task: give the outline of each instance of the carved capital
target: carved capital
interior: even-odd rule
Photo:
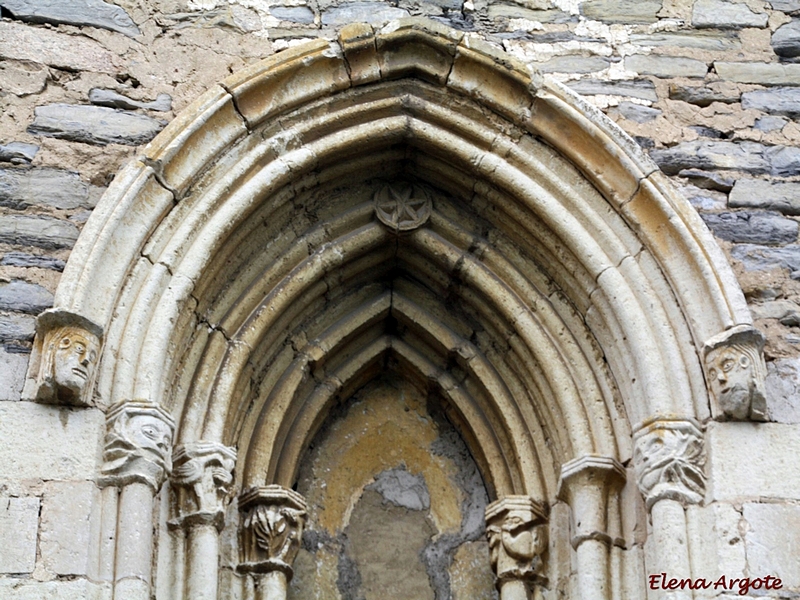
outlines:
[[[707,378],[711,394],[719,413],[729,419],[763,421],[767,420],[765,389],[766,368],[763,357],[764,337],[759,331],[747,325],[740,325],[713,337],[705,343],[703,348]]]
[[[507,580],[534,581],[542,579],[543,563],[543,554],[547,548],[547,522],[545,508],[528,496],[512,495],[495,501],[488,506],[485,513],[491,561],[497,580],[498,589]]]
[[[239,570],[260,573],[282,571],[290,581],[293,573],[291,566],[300,548],[307,512],[307,506],[303,497],[296,492],[278,485],[250,488],[239,497],[239,508],[243,515],[241,534],[242,561]]]
[[[190,526],[196,524],[213,524],[221,531],[224,519],[225,502],[229,495],[233,478],[232,473],[236,459],[235,450],[217,443],[201,441],[177,447],[172,457],[173,469],[171,481],[177,497],[178,517],[169,524],[176,526]]]
[[[610,495],[623,487],[626,479],[625,469],[615,458],[593,455],[586,455],[565,463],[562,467],[559,485],[559,497],[567,501],[573,513],[574,533],[571,543],[575,549],[586,540],[596,540],[611,545],[624,546],[624,540],[612,536],[608,530],[608,510]]]
[[[687,504],[695,504],[701,502],[705,494],[705,477],[704,470],[705,458],[703,434],[698,424],[693,420],[670,419],[664,418],[648,421],[635,433],[634,466],[638,485],[645,498],[648,510],[660,499],[672,499]]]
[[[122,486],[135,482],[146,483],[157,493],[165,479],[170,474],[172,466],[170,456],[175,424],[171,416],[157,404],[144,400],[133,400],[116,403],[109,409],[106,419],[106,431],[104,454],[104,465],[101,472],[100,484]]]
[[[31,359],[31,367],[23,396],[43,403],[77,406],[90,406],[94,377],[101,350],[102,329],[84,317],[58,309],[52,309],[41,314],[37,319],[37,332]]]

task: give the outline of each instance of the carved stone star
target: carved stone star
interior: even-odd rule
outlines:
[[[393,182],[383,186],[374,196],[375,213],[379,220],[388,227],[396,231],[409,231],[417,228],[424,224],[430,216],[431,210],[431,201],[427,192],[420,185],[404,182]]]

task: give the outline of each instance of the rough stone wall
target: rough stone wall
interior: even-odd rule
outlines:
[[[790,564],[799,526],[776,530],[773,523],[798,523],[800,511],[795,504],[739,503],[738,480],[725,480],[725,467],[743,459],[742,446],[765,458],[788,442],[782,424],[800,423],[800,244],[797,239],[800,205],[800,77],[800,3],[796,0],[529,0],[497,2],[451,0],[376,2],[226,0],[68,1],[55,7],[29,0],[0,0],[0,401],[0,549],[0,586],[0,598],[41,598],[48,589],[58,598],[81,598],[89,556],[71,554],[72,541],[88,538],[92,523],[76,517],[98,491],[91,482],[97,448],[85,447],[82,432],[96,430],[103,418],[99,411],[57,411],[19,401],[36,315],[51,305],[59,276],[82,227],[104,189],[127,159],[201,92],[243,66],[311,37],[332,38],[340,25],[365,20],[377,26],[401,16],[426,15],[483,38],[560,79],[602,109],[645,148],[696,207],[732,261],[759,328],[766,334],[770,425],[712,426],[708,435],[729,453],[713,457],[711,477],[713,498],[731,502],[723,514],[731,563],[747,559],[753,574],[784,568],[784,581],[800,590],[800,572]],[[797,474],[764,474],[754,463],[747,490],[760,486],[766,496],[793,497],[780,485]],[[383,502],[374,489],[354,515],[367,514]],[[63,461],[48,463],[46,449],[56,443],[65,448]],[[34,423],[49,439],[30,439],[19,423]]]

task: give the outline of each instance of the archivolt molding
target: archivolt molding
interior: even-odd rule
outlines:
[[[665,413],[705,419],[711,414],[699,353],[704,341],[751,318],[729,267],[701,220],[637,146],[610,121],[564,87],[489,46],[428,20],[399,20],[376,32],[364,24],[344,27],[337,42],[317,40],[280,53],[230,77],[187,108],[115,180],[89,220],[71,256],[56,296],[56,307],[103,326],[104,352],[97,376],[96,398],[101,405],[132,398],[150,398],[177,417],[177,443],[204,441],[239,447],[238,485],[292,484],[300,454],[335,400],[386,368],[395,368],[444,397],[496,496],[520,494],[551,502],[557,497],[560,464],[592,454],[623,462],[631,457],[631,425]],[[374,194],[391,182],[421,182],[431,189],[431,212],[427,222],[408,232],[385,226],[374,215]]]

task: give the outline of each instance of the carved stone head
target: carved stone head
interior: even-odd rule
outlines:
[[[547,548],[547,529],[545,513],[542,507],[528,496],[507,496],[490,504],[486,510],[487,536],[489,541],[491,562],[499,583],[507,579],[534,580],[541,576],[543,569],[543,554]]]
[[[749,326],[739,326],[711,339],[704,345],[705,363],[709,386],[720,411],[725,417],[735,420],[752,420],[763,421],[767,419],[766,402],[764,391],[766,371],[762,354],[764,339],[762,334]]]
[[[702,431],[697,423],[689,419],[682,420],[665,418],[654,420],[644,424],[635,434],[634,459],[634,466],[639,488],[645,498],[648,509],[660,499],[671,499],[690,504],[700,503],[705,495],[705,476],[704,471],[705,457]]]
[[[171,449],[175,426],[173,419],[164,409],[153,403],[143,400],[135,400],[115,404],[109,410],[106,421],[107,429],[103,458],[105,462],[102,472],[104,482],[117,485],[124,485],[132,481],[140,481],[150,485],[157,491],[171,470]]]
[[[26,396],[33,395],[36,401],[76,406],[87,406],[91,404],[91,392],[95,371],[99,358],[101,340],[99,328],[82,317],[61,311],[49,311],[41,315],[37,321],[37,334],[38,342],[35,346],[32,361],[32,369],[37,367],[35,392]]]

